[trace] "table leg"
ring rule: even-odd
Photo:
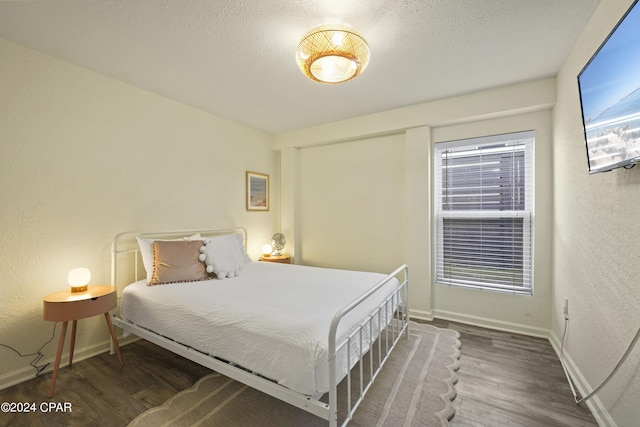
[[[69,358],[69,365],[67,366],[72,366],[74,349],[75,344],[76,332],[77,324],[77,320],[74,320],[72,324],[72,332],[70,345]]]
[[[53,397],[53,394],[61,357],[64,344],[66,332],[68,321],[64,321],[62,327],[61,334],[59,340],[53,372],[52,376],[52,380],[49,393],[49,397]]]
[[[121,366],[123,366],[124,365],[120,350],[117,339],[114,327],[111,320],[109,312],[104,313],[104,314],[110,334],[119,360]]]

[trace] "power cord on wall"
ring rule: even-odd
[[[601,390],[615,374],[619,368],[624,362],[637,342],[640,337],[640,328],[639,328],[627,349],[612,371],[603,382],[590,393],[580,399],[578,399],[577,393],[574,387],[573,382],[566,368],[563,360],[564,356],[564,343],[567,330],[568,320],[568,316],[565,312],[565,321],[563,334],[561,344],[560,361],[566,377],[568,380],[576,404],[579,404],[589,399]]]
[[[14,348],[8,345],[0,343],[0,346],[7,348],[18,354],[19,357],[26,357],[35,356],[33,360],[30,362],[30,366],[36,369],[36,377],[40,376],[41,373],[48,367],[49,363],[47,363],[41,366],[37,365],[44,356],[42,349],[54,339],[55,335],[56,327],[58,322],[55,322],[53,326],[53,330],[51,336],[36,352],[27,354],[23,354]]]

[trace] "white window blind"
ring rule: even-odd
[[[436,144],[435,155],[436,280],[438,284],[491,290],[518,294],[533,295],[533,231],[534,219],[533,198],[534,168],[533,164],[535,132],[529,131],[518,133],[440,143]]]

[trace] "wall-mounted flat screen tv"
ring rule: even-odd
[[[636,0],[580,73],[578,79],[587,152],[589,173],[605,172],[620,167],[630,168],[640,161],[640,2]]]

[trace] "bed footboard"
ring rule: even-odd
[[[372,385],[402,335],[409,336],[408,291],[408,267],[404,264],[389,275],[375,287],[335,315],[332,321],[329,336],[329,422],[331,427],[347,425]],[[400,282],[400,286],[383,303],[365,317],[355,330],[339,343],[336,339],[338,328],[342,319],[378,290],[396,277]],[[353,369],[348,369],[345,377],[346,385],[343,405],[344,419],[340,420],[338,394],[339,372],[337,360],[340,350],[346,351],[346,359],[351,361],[351,350],[355,341],[355,348],[360,349],[357,355],[358,361]],[[377,329],[381,330],[380,334],[373,333]]]

